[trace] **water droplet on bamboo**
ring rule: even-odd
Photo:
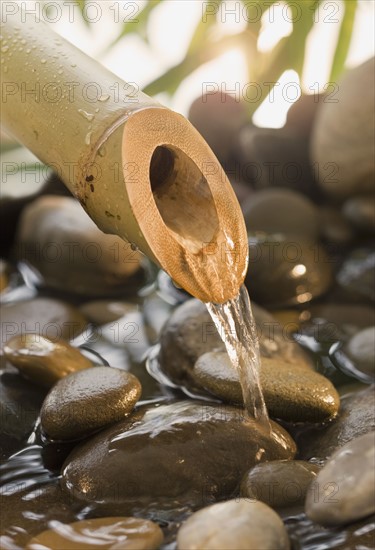
[[[78,111],[81,115],[82,116],[87,120],[91,122],[94,119],[95,115],[86,111],[82,109],[78,109]]]
[[[99,101],[103,102],[107,101],[110,97],[110,95],[109,94],[105,94],[98,98]]]

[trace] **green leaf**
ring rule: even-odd
[[[330,82],[335,82],[339,77],[343,71],[350,45],[354,23],[356,11],[358,4],[357,0],[345,0],[344,4],[345,8],[344,15],[341,23],[339,35],[333,60],[330,75]]]
[[[209,42],[202,48],[186,54],[185,58],[178,64],[172,67],[159,77],[144,87],[143,92],[152,96],[162,92],[166,92],[172,95],[184,79],[203,64],[213,59],[219,55],[221,51],[235,47],[242,46],[247,35],[246,30],[245,32],[234,35],[225,36],[221,40],[214,42]]]
[[[253,103],[249,103],[249,116],[252,115],[274,87],[276,83],[284,72],[291,69],[295,70],[301,78],[305,57],[306,39],[314,24],[314,14],[319,5],[322,0],[306,0],[297,6],[295,1],[289,0],[294,22],[292,33],[288,36],[281,39],[271,52],[262,55],[258,52],[258,63],[259,69],[256,76],[256,81],[259,85],[261,93],[258,101]]]
[[[90,22],[85,16],[84,7],[85,9],[85,4],[86,0],[75,0],[78,5],[79,6],[82,17],[83,20],[88,28],[90,28]]]
[[[122,28],[120,32],[114,40],[108,45],[106,49],[103,53],[105,54],[119,42],[123,38],[127,35],[135,32],[142,37],[144,41],[148,42],[147,31],[147,26],[150,14],[161,2],[163,0],[148,0],[143,9],[137,14],[135,19],[123,22]]]
[[[201,17],[196,27],[187,50],[188,55],[199,49],[206,40],[212,27],[217,23],[217,16],[213,17],[212,13],[209,9],[210,4],[207,2],[205,12]],[[220,6],[223,0],[218,0],[217,5]]]

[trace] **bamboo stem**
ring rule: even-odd
[[[102,231],[118,235],[132,243],[170,274],[175,282],[203,301],[223,302],[234,297],[243,281],[247,266],[247,241],[245,225],[236,197],[218,161],[203,139],[184,117],[166,109],[146,95],[121,80],[55,33],[42,22],[22,22],[20,9],[7,17],[1,31],[3,99],[2,120],[4,127],[45,163],[53,167]]]

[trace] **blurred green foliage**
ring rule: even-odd
[[[243,6],[246,10],[247,28],[236,34],[224,36],[218,39],[213,30],[221,15],[220,6],[225,0],[206,2],[200,0],[189,0],[202,3],[202,14],[193,34],[183,60],[171,68],[144,87],[144,92],[152,96],[162,92],[173,95],[182,81],[203,64],[215,58],[225,50],[232,47],[240,47],[246,55],[250,80],[259,84],[262,92],[258,101],[249,103],[250,117],[270,91],[270,83],[276,83],[285,70],[294,69],[301,78],[304,66],[307,37],[320,18],[330,22],[338,21],[336,12],[333,17],[328,9],[339,5],[332,3],[324,5],[323,0],[283,0],[290,10],[289,21],[294,21],[291,34],[281,39],[270,52],[263,53],[256,47],[261,29],[261,18],[259,14],[264,15],[272,4],[279,3],[274,0],[254,0],[250,2],[242,1]],[[330,74],[330,82],[335,81],[343,71],[350,43],[358,0],[342,0],[344,11],[341,22]],[[109,42],[106,52],[128,34],[137,33],[144,41],[148,43],[148,22],[153,11],[164,0],[148,0],[142,4],[134,20],[119,24],[119,33]],[[76,0],[84,17],[86,0]],[[162,33],[167,33],[171,21],[166,21]],[[181,2],[181,17],[183,17],[184,4]],[[319,6],[324,12],[318,16]],[[89,21],[85,20],[86,24],[90,27]]]

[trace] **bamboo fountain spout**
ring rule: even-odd
[[[200,135],[184,117],[165,108],[132,86],[127,84],[55,33],[46,24],[23,18],[21,8],[7,15],[1,29],[2,125],[43,162],[54,168],[102,232],[115,234],[132,243],[151,259],[168,272],[175,282],[202,301],[222,303],[237,295],[247,269],[247,235],[241,211],[231,186],[214,154]]]

